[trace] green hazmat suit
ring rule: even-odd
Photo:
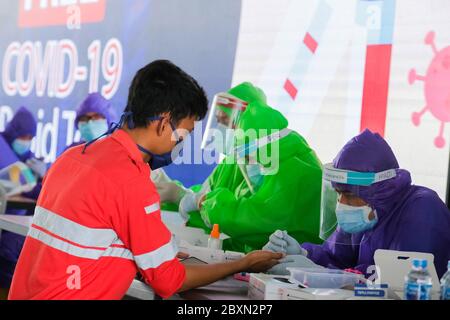
[[[319,232],[321,183],[322,175],[322,166],[315,153],[308,145],[304,138],[297,133],[292,131],[285,137],[279,140],[278,171],[275,175],[264,175],[262,183],[255,193],[251,192],[238,165],[229,163],[226,158],[218,165],[208,179],[210,190],[206,195],[199,212],[191,212],[188,226],[210,230],[204,222],[208,220],[210,224],[219,224],[221,231],[231,237],[224,241],[223,249],[244,252],[260,249],[266,244],[270,235],[278,229],[285,230],[301,243],[305,242],[320,243]],[[239,119],[237,127],[244,130],[255,129],[267,129],[270,135],[270,129],[283,129],[288,127],[288,121],[280,112],[266,105],[264,93],[249,83],[244,83],[228,91],[229,93],[250,103]],[[241,145],[244,141],[236,139],[235,146]],[[259,139],[263,135],[257,134]],[[271,153],[269,148],[269,158]]]

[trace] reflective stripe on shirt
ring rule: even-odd
[[[27,235],[53,248],[74,256],[84,258],[97,260],[102,257],[114,257],[134,260],[131,252],[126,247],[113,247],[116,246],[124,246],[123,242],[120,240],[114,230],[110,229],[89,228],[65,218],[41,207],[36,207],[32,225]]]
[[[155,203],[144,208],[146,213],[149,214],[156,212],[160,210],[160,205],[157,201],[157,203]]]
[[[91,247],[105,248],[109,247],[112,243],[118,239],[118,237],[114,230],[110,229],[90,228],[77,223],[63,217],[48,210],[38,206],[35,210],[33,221],[33,224],[45,229],[54,234],[82,246]]]
[[[145,270],[152,268],[156,268],[165,262],[173,260],[176,256],[178,252],[178,248],[175,242],[172,238],[168,243],[153,251],[143,254],[134,256],[136,263],[140,269]]]

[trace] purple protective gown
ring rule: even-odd
[[[112,122],[116,121],[116,114],[110,102],[98,93],[90,93],[86,98],[78,107],[76,110],[76,115],[75,124],[78,129],[79,119],[88,113],[94,112],[99,114],[103,116],[107,121],[108,126],[110,126]],[[71,145],[67,146],[64,151],[68,149],[85,143],[85,141],[81,141],[72,143]]]
[[[400,169],[397,161],[391,149],[381,136],[367,130],[348,142],[335,159],[333,163],[335,168],[364,172],[378,172],[390,169],[396,169],[397,177],[377,183],[367,187],[360,187],[348,185],[336,185],[339,189],[351,192],[360,197],[376,210],[379,220],[376,226],[371,230],[357,234],[347,234],[338,227],[334,234],[321,245],[305,243],[301,246],[308,251],[308,258],[318,264],[326,267],[342,269],[351,268],[362,272],[368,276],[367,268],[374,263],[374,254],[377,249],[433,253],[435,259],[434,263],[439,277],[443,275],[447,269],[447,263],[450,259],[450,211],[434,191],[424,187],[412,185],[410,175],[408,171]]]
[[[27,135],[36,136],[36,121],[31,113],[25,107],[21,107],[16,113],[12,120],[8,124],[4,132],[0,133],[0,169],[4,168],[18,161],[24,162],[35,155],[30,151],[20,157],[13,151],[11,146],[13,141],[18,137]],[[9,287],[17,260],[23,245],[25,237],[6,231],[2,231],[0,237],[0,287],[4,288]],[[38,183],[32,191],[21,194],[27,198],[37,199],[41,188],[41,183]],[[24,210],[10,210],[6,210],[6,214],[17,215],[33,214]]]
[[[79,118],[90,112],[97,113],[103,116],[107,121],[108,125],[109,125],[116,120],[116,114],[110,102],[104,98],[101,94],[97,93],[90,93],[86,98],[78,107],[76,110],[76,115],[75,124],[78,129]]]

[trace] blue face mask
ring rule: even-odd
[[[174,154],[173,150],[169,152],[162,154],[156,154],[146,149],[139,145],[137,145],[138,149],[142,152],[148,154],[151,158],[149,162],[150,168],[153,170],[170,165],[173,161],[180,154]],[[170,121],[170,125],[175,135],[176,139],[176,145],[174,149],[179,151],[182,149],[183,141],[176,133],[176,128]],[[148,119],[151,120],[158,120],[161,118],[160,117]]]
[[[246,169],[248,177],[252,184],[254,188],[258,188],[261,186],[264,179],[264,177],[262,173],[261,172],[261,168],[259,164],[251,164],[246,166]]]
[[[139,145],[137,145],[139,150],[147,154],[151,157],[149,164],[152,170],[156,170],[156,169],[170,165],[177,157],[179,155],[173,155],[171,151],[160,155],[158,154],[153,153],[150,151],[144,148]],[[180,141],[176,143],[178,145],[177,149],[180,150],[182,149],[182,141]]]
[[[371,229],[377,224],[378,220],[376,213],[373,209],[368,206],[356,207],[343,204],[338,202],[336,209],[336,214],[338,223],[341,229],[345,232],[353,234],[363,232]],[[369,215],[373,210],[375,214],[375,219],[369,221]]]
[[[108,127],[107,120],[105,119],[101,119],[97,120],[91,120],[87,122],[80,122],[78,126],[80,131],[81,137],[84,141],[89,142],[99,137],[108,131]]]
[[[12,144],[12,147],[14,151],[17,155],[21,156],[30,151],[31,145],[31,140],[29,140],[15,139]]]

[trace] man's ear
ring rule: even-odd
[[[161,114],[162,119],[158,121],[157,132],[158,136],[161,136],[168,126],[169,128],[170,126],[170,114],[166,112],[166,113]]]
[[[164,130],[166,125],[164,124],[165,118],[163,118],[157,121],[156,129],[156,132],[158,136],[161,136]]]

